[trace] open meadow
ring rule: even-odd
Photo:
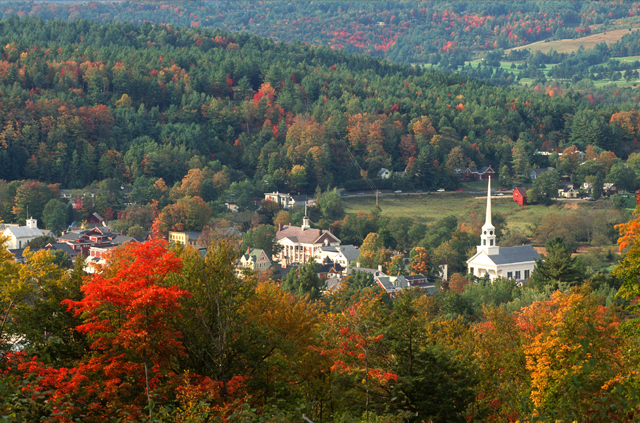
[[[480,193],[474,195],[466,193],[452,193],[443,193],[403,194],[399,195],[387,194],[380,198],[380,205],[383,216],[391,217],[396,216],[406,216],[417,222],[429,224],[447,216],[453,215],[458,218],[459,222],[471,222],[476,212],[475,218],[484,221],[484,216],[486,205],[486,198]],[[528,227],[551,213],[560,214],[572,214],[580,204],[573,202],[559,202],[551,206],[533,205],[521,207],[512,200],[511,193],[503,196],[492,196],[492,209],[505,214],[509,228],[517,229],[524,233],[529,233]],[[347,213],[356,213],[360,211],[371,211],[375,206],[375,197],[350,197],[342,200]]]

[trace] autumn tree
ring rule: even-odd
[[[166,242],[160,240],[143,243],[132,243],[114,250],[102,272],[96,274],[82,287],[85,297],[79,301],[68,299],[63,302],[78,316],[83,316],[84,322],[75,329],[88,336],[91,341],[91,348],[96,354],[86,363],[102,375],[100,400],[109,402],[115,400],[134,404],[139,401],[138,387],[142,387],[150,408],[154,390],[168,374],[172,358],[185,354],[179,333],[170,324],[171,320],[179,315],[182,301],[190,295],[188,291],[165,283],[168,277],[180,270],[182,264],[180,259],[166,248]]]

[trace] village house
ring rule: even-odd
[[[26,220],[26,226],[5,224],[1,234],[8,239],[5,245],[6,249],[22,249],[29,241],[42,236],[45,234],[37,227],[37,220],[32,218]]]
[[[535,261],[541,258],[531,245],[522,246],[506,247],[502,248],[496,245],[495,227],[491,224],[491,198],[490,179],[488,183],[486,218],[485,223],[481,230],[481,245],[477,246],[477,253],[467,261],[468,269],[468,273],[480,278],[487,277],[492,281],[499,277],[514,279],[519,282],[527,280],[531,275],[535,269]]]
[[[248,248],[245,254],[242,255],[238,260],[236,268],[236,272],[240,275],[245,269],[258,272],[263,272],[267,270],[271,267],[271,261],[268,254],[264,250],[256,248]]]
[[[343,246],[322,246],[315,252],[314,257],[318,263],[323,263],[326,258],[330,259],[331,261],[340,265],[344,268],[343,276],[348,276],[351,265],[359,259],[360,253],[359,249],[352,245],[345,245]]]
[[[287,263],[306,263],[314,259],[315,254],[321,247],[334,246],[340,246],[340,240],[329,231],[311,228],[309,218],[305,216],[301,227],[297,227],[288,225],[279,225],[279,229],[276,234],[277,243],[281,246],[281,251],[273,257],[275,261],[285,259]]]
[[[277,203],[281,209],[286,210],[293,208],[295,206],[303,206],[306,204],[310,204],[315,200],[311,199],[308,199],[307,195],[292,195],[284,193],[275,192],[273,193],[264,193],[264,199],[270,201]]]
[[[385,168],[381,168],[377,173],[377,178],[384,179],[389,179],[391,175],[391,171]]]
[[[578,192],[574,189],[572,185],[569,185],[562,188],[558,189],[558,195],[559,197],[568,198],[577,198],[577,196]]]
[[[513,199],[518,205],[523,206],[527,205],[527,199],[526,188],[520,187],[516,187],[513,191]]]
[[[553,167],[549,167],[545,168],[538,168],[534,169],[530,172],[529,176],[532,181],[534,181],[542,174],[548,171],[555,170],[555,168]]]
[[[168,241],[171,243],[181,245],[186,245],[194,247],[197,245],[199,239],[202,234],[202,231],[168,231]]]

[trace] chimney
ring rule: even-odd
[[[278,231],[282,231],[282,223],[279,223],[278,226]]]
[[[356,264],[356,267],[359,268],[360,267],[360,263],[359,260]]]
[[[382,265],[378,265],[378,271],[381,272],[382,272]]]
[[[247,250],[247,254],[251,253],[250,252],[250,247],[248,247]]]

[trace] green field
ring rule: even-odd
[[[450,215],[456,216],[460,222],[471,222],[473,213],[477,213],[475,218],[484,221],[486,206],[486,197],[480,194],[455,193],[433,193],[402,195],[385,195],[380,198],[380,205],[383,215],[388,217],[401,216],[409,217],[415,221],[428,224]],[[563,214],[572,214],[576,211],[566,207],[564,203],[559,203],[548,207],[539,205],[520,207],[512,199],[510,193],[503,196],[496,196],[492,198],[492,208],[506,215],[509,228],[517,229],[527,234],[529,226],[552,213]],[[371,211],[375,206],[375,197],[350,197],[342,199],[347,213],[356,213],[360,211]]]

